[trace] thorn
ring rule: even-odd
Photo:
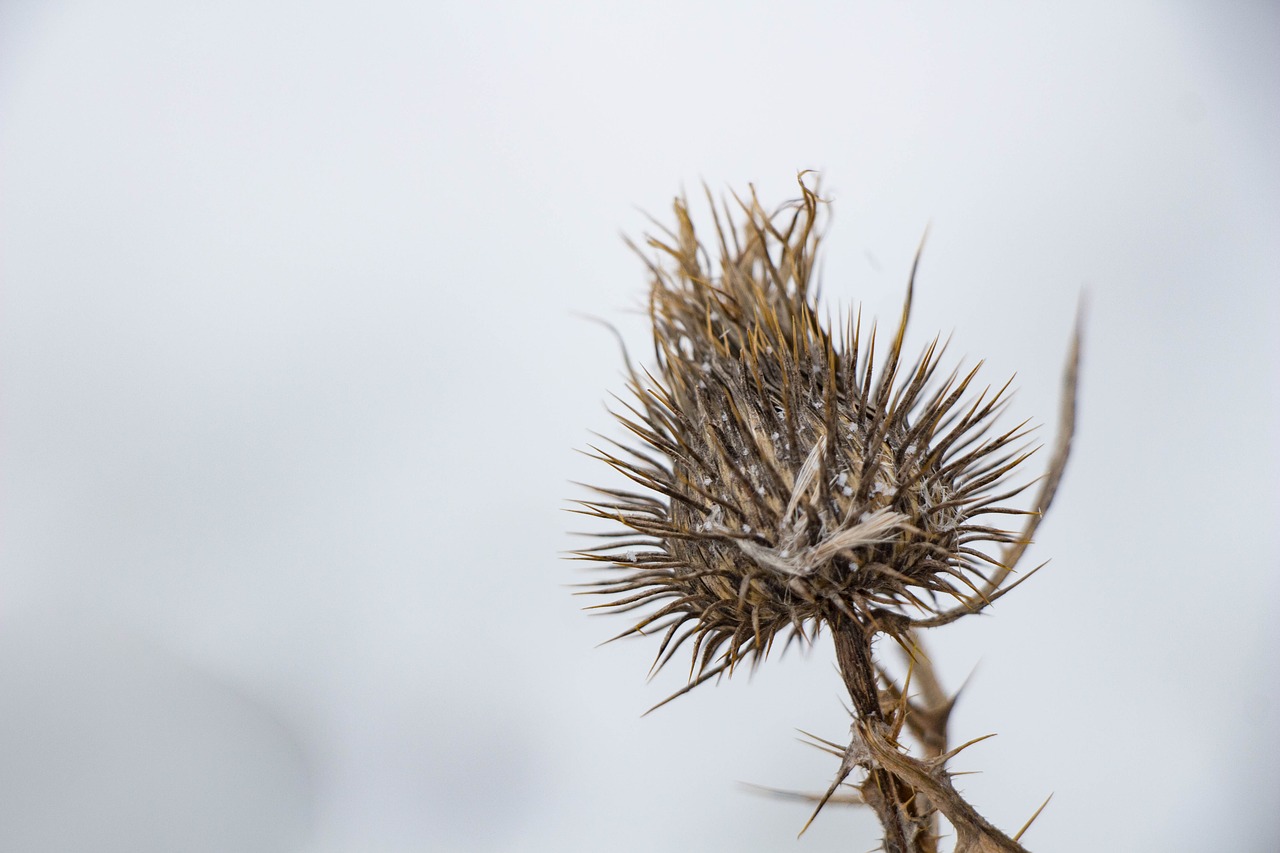
[[[847,747],[825,739],[803,730],[797,729],[796,731],[809,738],[816,743],[805,745],[817,746],[819,743],[839,752],[836,753],[841,756],[845,754]],[[802,739],[800,742],[805,743]]]
[[[797,838],[801,837],[808,829],[824,806],[829,802],[835,792],[848,776],[852,770],[843,770],[836,778],[826,792],[818,802],[814,810],[798,834]]]
[[[1035,812],[1031,816],[1022,827],[1013,837],[1013,841],[1018,841],[1024,833],[1038,817],[1048,804],[1052,798],[1053,794],[1051,793]]]
[[[782,789],[745,782],[739,782],[741,786],[756,793],[776,796],[794,800],[800,800],[810,802],[814,802],[820,799],[822,795],[815,793]],[[867,805],[859,794],[853,794],[831,797],[827,802],[832,803],[854,805]]]
[[[696,678],[668,697],[650,708],[641,715],[642,718],[662,707],[679,697],[689,692],[696,687],[721,674],[727,667],[727,663],[722,663],[717,666],[704,672]]]
[[[996,736],[996,733],[990,733],[970,740],[941,755],[937,760],[939,764],[944,764],[965,749],[982,741]]]

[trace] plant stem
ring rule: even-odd
[[[867,762],[868,777],[861,785],[863,800],[875,810],[884,830],[884,848],[887,853],[936,853],[936,838],[931,829],[930,807],[926,796],[876,762]],[[861,737],[858,729],[874,728],[885,732],[892,728],[881,706],[877,675],[872,660],[871,648],[875,630],[871,625],[843,617],[833,627],[833,637],[838,665],[856,713],[854,737]]]

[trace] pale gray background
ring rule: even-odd
[[[913,345],[954,329],[953,356],[985,359],[990,382],[1018,372],[1014,414],[1051,423],[1074,306],[1083,288],[1091,301],[1079,437],[1060,501],[1028,559],[1053,564],[986,618],[934,633],[933,647],[951,686],[979,666],[955,717],[958,737],[1000,732],[959,760],[964,788],[991,819],[1012,832],[1052,790],[1056,798],[1025,840],[1036,851],[1274,851],[1280,844],[1277,501],[1277,271],[1280,267],[1280,16],[1274,3],[979,3],[558,3],[8,2],[0,3],[0,419],[3,525],[0,555],[0,848],[7,850],[236,851],[869,850],[877,837],[868,816],[834,807],[797,843],[806,807],[749,794],[738,782],[820,790],[835,761],[794,741],[796,727],[838,739],[847,725],[827,645],[638,717],[681,681],[677,670],[646,686],[650,642],[593,648],[625,621],[587,618],[564,586],[583,577],[557,553],[576,546],[564,503],[605,470],[573,452],[610,425],[602,401],[622,384],[615,341],[575,312],[612,318],[642,353],[644,270],[620,243],[682,188],[757,186],[770,201],[793,197],[797,169],[820,169],[835,209],[823,274],[827,304],[892,316],[922,229],[932,228],[919,279]]]

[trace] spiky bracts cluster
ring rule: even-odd
[[[799,637],[846,617],[897,634],[915,618],[935,617],[958,600],[967,606],[1005,565],[982,546],[1010,543],[1014,536],[988,520],[1019,511],[1000,505],[1020,489],[1000,487],[1025,455],[1023,426],[992,435],[988,429],[1005,401],[1005,388],[967,398],[978,368],[938,380],[942,347],[936,338],[907,370],[901,352],[912,292],[887,352],[876,370],[874,331],[864,338],[855,319],[837,337],[819,321],[812,285],[819,199],[802,184],[803,198],[770,217],[754,199],[739,205],[745,215],[740,229],[726,228],[718,216],[715,265],[697,238],[684,201],[676,201],[677,232],[649,243],[675,262],[654,264],[650,303],[658,368],[656,375],[632,373],[630,387],[636,401],[619,419],[641,444],[598,455],[647,491],[601,490],[607,498],[586,503],[590,513],[619,522],[637,537],[584,553],[626,572],[599,584],[595,591],[615,598],[601,607],[614,610],[652,609],[626,633],[663,632],[660,664],[691,638],[698,672],[767,653],[780,633]]]
[[[634,440],[595,454],[643,489],[595,488],[602,497],[582,503],[584,513],[617,523],[600,547],[576,552],[612,573],[588,591],[609,597],[598,609],[642,614],[623,635],[660,634],[655,670],[691,642],[691,683],[676,696],[744,661],[760,662],[783,636],[785,645],[829,629],[856,718],[836,781],[818,803],[819,810],[855,768],[867,772],[856,798],[878,811],[890,851],[935,851],[938,810],[957,828],[958,850],[1022,850],[988,824],[956,794],[945,768],[947,701],[922,709],[872,661],[872,640],[883,632],[916,657],[935,694],[942,694],[916,642],[915,629],[938,626],[981,609],[1017,585],[1003,586],[1053,497],[1067,458],[1073,424],[1078,335],[1070,357],[1058,440],[1030,512],[1003,504],[1026,488],[1007,481],[1027,455],[1025,423],[1001,432],[994,429],[1009,386],[975,392],[977,369],[939,373],[944,346],[936,337],[912,363],[902,360],[915,268],[897,329],[877,364],[874,326],[864,337],[859,318],[849,318],[836,333],[820,321],[813,282],[820,200],[801,180],[801,198],[770,215],[753,196],[714,213],[716,259],[698,238],[683,199],[675,203],[677,228],[648,241],[659,257],[649,262],[656,368],[652,373],[629,366],[632,401],[618,417]],[[905,726],[923,746],[925,758],[907,755],[897,739]],[[1015,534],[997,522],[1019,514],[1027,518]]]

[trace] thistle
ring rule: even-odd
[[[640,488],[599,488],[581,511],[616,524],[603,545],[577,552],[609,573],[588,591],[608,598],[598,609],[638,615],[621,635],[658,634],[657,670],[686,648],[692,659],[689,684],[666,701],[746,663],[754,667],[774,649],[830,631],[854,717],[848,746],[815,739],[842,760],[834,781],[816,800],[815,816],[855,771],[861,779],[852,798],[874,809],[885,829],[884,849],[896,853],[937,850],[940,812],[956,830],[956,851],[1023,850],[1016,840],[994,828],[960,797],[949,780],[946,722],[951,705],[928,662],[917,633],[980,611],[1018,584],[1006,584],[1057,490],[1073,429],[1079,328],[1069,354],[1059,438],[1030,510],[1009,503],[1032,483],[1010,481],[1031,453],[1026,422],[1001,431],[993,425],[1007,403],[1009,385],[976,391],[977,368],[940,370],[946,344],[936,337],[913,362],[904,360],[903,345],[912,303],[918,251],[897,328],[877,363],[875,328],[864,335],[859,315],[833,331],[820,321],[813,284],[821,201],[800,175],[801,198],[770,214],[752,196],[718,210],[711,200],[717,258],[700,242],[684,199],[675,201],[676,228],[648,241],[659,257],[648,262],[656,369],[647,373],[628,362],[630,401],[617,416],[634,440],[594,454]],[[907,652],[913,685],[899,684],[872,658],[873,641],[883,634]],[[903,729],[913,735],[922,754],[908,752]],[[929,704],[910,699],[909,685]]]

